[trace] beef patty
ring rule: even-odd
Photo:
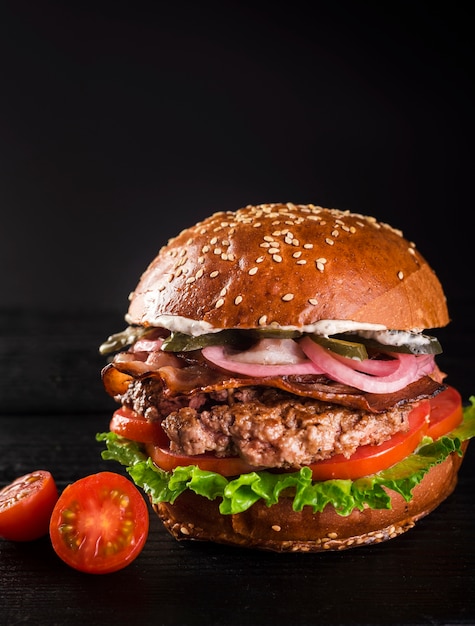
[[[257,467],[280,468],[297,468],[339,454],[350,457],[360,445],[381,443],[397,432],[406,431],[409,426],[408,417],[414,403],[407,402],[377,414],[299,396],[277,389],[256,386],[222,390],[208,394],[198,393],[187,396],[163,397],[161,382],[151,379],[135,380],[119,401],[151,420],[159,420],[170,440],[170,450],[175,453],[194,455],[212,452],[219,457],[240,456],[249,464]]]

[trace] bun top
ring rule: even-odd
[[[143,274],[135,290],[131,295],[127,321],[132,324],[160,326],[193,334],[227,328],[252,328],[270,326],[304,328],[323,320],[349,320],[364,324],[374,324],[397,330],[420,330],[445,326],[449,321],[445,297],[439,280],[424,258],[400,231],[371,217],[317,206],[286,204],[248,205],[236,211],[219,212],[184,230],[164,246]]]

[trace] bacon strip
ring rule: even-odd
[[[380,413],[397,404],[407,401],[414,401],[432,396],[445,388],[443,384],[426,375],[397,392],[383,394],[365,393],[355,388],[333,381],[322,375],[307,375],[252,377],[234,376],[227,372],[209,367],[203,360],[185,362],[183,367],[168,365],[143,372],[143,361],[131,360],[117,360],[104,368],[102,374],[103,381],[106,391],[113,397],[123,394],[132,380],[139,379],[154,378],[160,380],[163,387],[163,397],[169,398],[179,395],[193,395],[197,393],[209,393],[249,386],[265,386],[277,388],[296,395],[349,407]]]

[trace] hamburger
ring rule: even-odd
[[[343,549],[382,542],[406,532],[452,493],[469,438],[475,433],[473,409],[464,410],[459,392],[449,384],[435,362],[442,349],[432,330],[449,324],[446,298],[437,276],[420,252],[395,228],[364,215],[316,206],[272,203],[219,212],[182,231],[164,245],[146,269],[130,297],[125,330],[112,334],[99,349],[109,360],[101,372],[105,390],[118,403],[107,432],[96,435],[106,446],[102,458],[119,461],[145,493],[167,530],[178,540],[201,540],[276,551],[312,552]]]

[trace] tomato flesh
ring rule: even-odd
[[[431,411],[428,435],[435,440],[449,432],[455,428],[462,422],[463,418],[462,401],[460,393],[454,388],[449,386],[446,390],[431,399]]]
[[[149,421],[134,411],[122,406],[121,408],[115,411],[111,420],[109,428],[113,432],[130,440],[144,443],[167,444],[168,439],[160,424],[161,423]]]
[[[148,444],[146,444],[145,449],[147,453],[152,459],[157,466],[166,471],[171,471],[179,466],[184,466],[195,465],[205,471],[211,471],[216,472],[226,477],[239,475],[262,469],[250,465],[239,457],[227,457],[219,458],[211,454],[206,454],[191,456],[173,453],[166,447]]]
[[[17,478],[10,484],[0,490],[0,536],[8,540],[21,542],[35,540],[48,534],[49,523],[51,514],[58,499],[58,491],[53,476],[47,470],[37,470]]]
[[[148,507],[142,495],[132,482],[119,474],[108,472],[101,472],[81,479],[67,486],[57,501],[52,514],[49,528],[52,545],[58,556],[70,566],[80,571],[93,574],[104,574],[119,570],[130,564],[140,553],[148,536],[149,524]]]

